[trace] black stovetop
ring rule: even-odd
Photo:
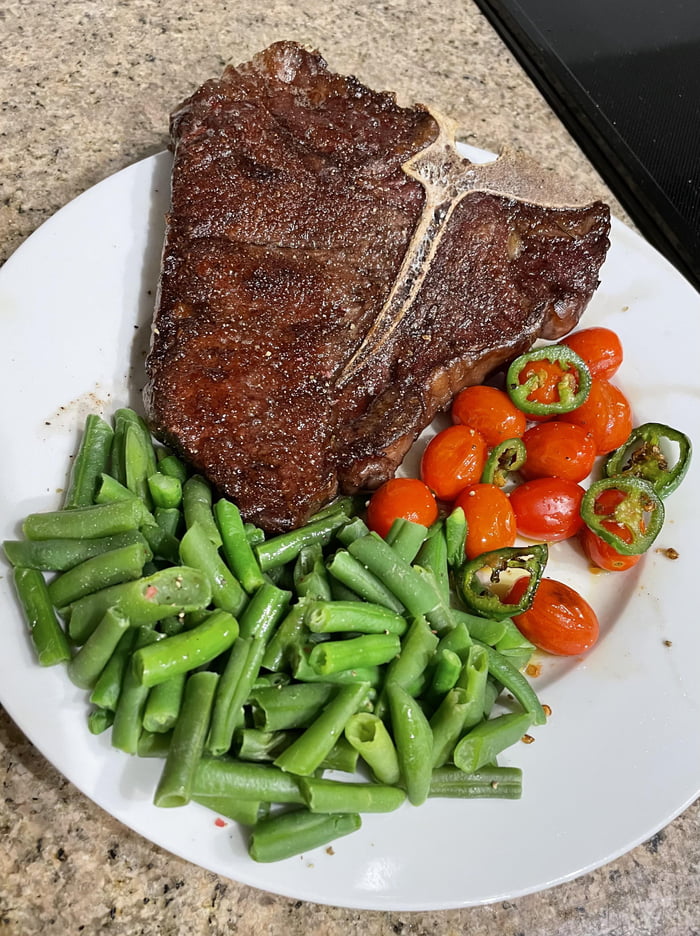
[[[516,0],[475,0],[579,144],[645,237],[700,290],[700,0]]]

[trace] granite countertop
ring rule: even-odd
[[[75,196],[112,173],[165,147],[168,110],[203,80],[219,73],[226,62],[240,62],[278,38],[292,38],[320,49],[335,70],[355,74],[371,87],[396,89],[400,101],[432,104],[458,121],[461,140],[498,152],[504,145],[521,149],[609,200],[617,216],[625,217],[585,158],[471,2],[381,0],[371,3],[268,0],[202,0],[190,5],[164,0],[66,0],[8,0],[0,11],[0,140],[0,260],[6,259],[46,218]],[[700,901],[695,883],[700,856],[697,803],[649,841],[607,866],[540,894],[472,909],[416,913],[343,910],[274,896],[214,875],[173,857],[123,826],[82,795],[50,765],[0,709],[0,772],[4,789],[0,807],[0,931],[19,936],[41,933],[177,934],[181,933],[364,934],[371,936],[474,933],[504,936],[687,935],[700,931]]]

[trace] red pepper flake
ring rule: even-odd
[[[148,600],[154,599],[158,593],[158,588],[153,585],[149,585],[146,589],[144,593],[144,598]]]
[[[220,817],[217,817],[214,822],[215,826],[222,828],[226,827],[228,824],[225,820]]]

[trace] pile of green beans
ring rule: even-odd
[[[214,498],[211,486],[167,449],[154,443],[144,420],[130,409],[119,409],[110,424],[95,414],[87,419],[62,509],[26,517],[21,539],[3,543],[37,658],[44,667],[65,662],[69,678],[89,695],[88,727],[93,734],[111,729],[112,746],[132,755],[164,759],[153,803],[166,809],[195,802],[250,827],[249,853],[255,861],[276,861],[322,845],[361,827],[361,813],[393,811],[406,802],[416,806],[433,797],[518,799],[522,790],[521,770],[497,765],[498,755],[546,719],[545,711],[522,670],[534,649],[508,620],[491,621],[465,612],[450,584],[464,554],[465,518],[460,510],[428,527],[398,520],[385,540],[368,530],[356,500],[340,498],[296,531],[271,537],[243,520],[234,502]],[[327,770],[358,774],[350,782],[322,776]]]

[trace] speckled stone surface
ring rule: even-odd
[[[291,38],[320,48],[334,69],[355,74],[374,88],[394,88],[402,102],[420,101],[437,107],[457,120],[461,139],[487,149],[519,148],[610,200],[616,215],[624,217],[590,166],[470,0],[455,3],[445,0],[366,2],[207,0],[187,4],[170,0],[8,0],[0,9],[0,260],[4,260],[38,225],[64,204],[102,178],[164,147],[169,109],[201,81],[220,72],[227,61],[240,62],[276,39]],[[27,741],[5,713],[0,710],[0,832],[0,932],[20,936],[35,934],[249,934],[405,936],[604,936],[689,936],[700,932],[700,898],[697,887],[700,852],[697,804],[649,841],[608,866],[539,895],[472,909],[417,913],[348,911],[280,898],[218,877],[173,857],[122,826],[79,793]],[[643,787],[644,777],[628,778]]]

